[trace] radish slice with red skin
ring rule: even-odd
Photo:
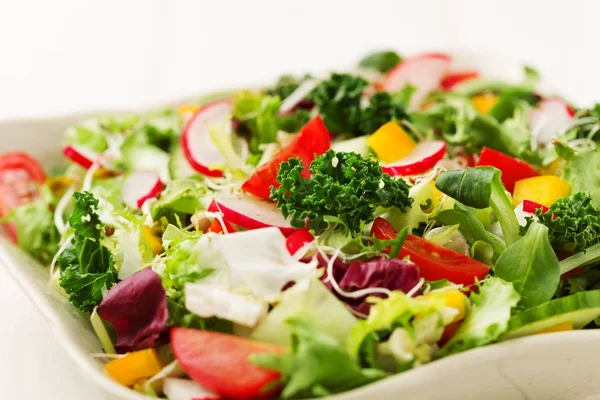
[[[309,231],[308,229],[298,229],[289,236],[286,240],[286,247],[290,254],[290,255],[295,256],[297,252],[306,247],[310,243],[314,242],[315,238]],[[304,257],[304,254],[299,255]]]
[[[63,148],[63,155],[67,158],[84,168],[89,169],[99,157],[99,154],[87,149],[83,148],[73,145],[68,145]]]
[[[446,149],[446,143],[443,141],[424,141],[418,143],[414,150],[407,156],[397,161],[386,165],[382,165],[383,172],[393,176],[408,176],[422,173],[427,171],[434,167],[444,156]]]
[[[414,86],[416,90],[411,99],[410,106],[414,108],[421,104],[427,95],[439,87],[441,82],[448,72],[452,61],[451,57],[447,55],[439,53],[429,53],[409,58],[404,60],[393,69],[388,75],[384,86],[386,91],[391,92],[395,92],[401,90],[408,84]]]
[[[290,225],[288,220],[285,219],[274,203],[249,197],[238,198],[234,197],[215,198],[210,205],[208,211],[221,213],[225,221],[249,230],[270,227],[277,227],[286,236],[291,235],[296,229]]]
[[[480,76],[478,71],[465,71],[463,72],[454,72],[450,73],[444,78],[440,84],[440,86],[443,90],[448,91],[452,90],[455,86],[461,83],[469,80],[478,78]]]
[[[536,109],[532,110],[530,114],[530,123],[532,134],[532,147],[535,148],[537,143],[544,145],[550,143],[552,139],[568,128],[574,118],[574,111],[563,99],[556,98],[542,100]]]
[[[230,101],[224,100],[210,103],[200,108],[187,123],[184,129],[181,139],[181,143],[184,154],[189,163],[195,170],[204,175],[211,177],[219,177],[223,176],[223,172],[219,170],[211,170],[210,166],[216,164],[224,164],[225,160],[220,152],[211,139],[209,128],[223,123],[233,114],[233,107]],[[228,128],[231,129],[231,121],[228,121]]]
[[[545,206],[541,204],[528,200],[524,200],[522,204],[523,211],[527,213],[534,214],[535,214],[536,210],[538,209],[542,209],[542,213],[543,211],[544,213],[548,211],[548,207]]]
[[[160,180],[158,175],[153,171],[134,171],[123,181],[122,194],[123,201],[128,207],[141,209],[144,203],[148,200],[156,197],[163,190],[163,184]]]

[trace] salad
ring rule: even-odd
[[[137,115],[100,116],[71,127],[64,133],[64,167],[47,172],[27,153],[0,155],[0,221],[13,241],[47,268],[52,283],[78,311],[87,314],[105,352],[96,355],[110,377],[140,393],[169,400],[311,398],[344,392],[473,348],[527,335],[598,327],[600,320],[600,108],[577,108],[558,96],[539,92],[537,71],[525,67],[522,82],[491,81],[477,71],[454,70],[452,57],[437,52],[404,58],[392,50],[367,55],[353,71],[322,76],[283,76],[271,86],[218,94],[181,107]]]

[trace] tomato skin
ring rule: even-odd
[[[296,254],[301,248],[309,243],[312,243],[315,239],[308,229],[299,229],[294,231],[291,235],[287,237],[286,242],[286,247],[291,256]]]
[[[208,232],[217,233],[221,233],[225,234],[223,227],[219,220],[215,218],[212,223],[208,229]],[[231,224],[226,221],[223,221],[228,233],[238,232],[237,231]]]
[[[440,348],[442,347],[453,337],[460,326],[462,322],[462,319],[461,321],[457,321],[450,324],[444,327],[444,330],[442,336],[438,342],[439,343],[437,343]]]
[[[306,178],[310,178],[310,164],[316,155],[320,155],[326,152],[330,147],[330,135],[322,119],[318,115],[302,127],[297,137],[294,141],[284,148],[270,161],[258,167],[251,177],[241,186],[242,190],[255,196],[264,199],[269,199],[271,186],[278,187],[277,176],[280,164],[286,161],[290,158],[301,158],[303,167],[302,176]]]
[[[249,355],[257,353],[282,353],[285,349],[274,344],[263,343],[223,333],[205,331],[187,328],[181,328],[173,327],[170,334],[172,349],[177,359],[190,378],[205,388],[225,398],[237,400],[264,399],[270,398],[279,391],[280,386],[263,393],[263,389],[280,379],[280,373],[260,368],[248,361]]]
[[[516,181],[532,177],[539,176],[539,174],[531,165],[524,161],[515,158],[498,151],[485,147],[483,147],[480,157],[476,165],[479,166],[492,166],[497,168],[502,172],[501,179],[504,185],[508,191],[513,192],[515,183]]]
[[[411,261],[415,263],[419,268],[421,276],[426,280],[431,281],[446,279],[454,283],[469,286],[474,284],[476,279],[483,280],[487,275],[490,269],[489,266],[467,256],[443,247],[414,235],[407,235],[404,244],[399,253],[398,257],[403,258],[409,256]],[[392,239],[397,233],[390,223],[379,217],[374,222],[371,231],[371,235],[378,239],[387,240]]]

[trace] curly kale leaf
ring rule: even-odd
[[[552,247],[556,249],[577,252],[582,251],[599,242],[600,242],[600,211],[593,206],[590,194],[586,192],[577,192],[566,198],[560,199],[550,206],[547,212],[543,213],[541,209],[536,210],[536,215],[540,222],[549,228],[548,233]],[[533,218],[529,217],[527,220],[527,225],[521,229],[523,234],[527,231],[533,222]]]
[[[409,196],[408,185],[402,180],[394,180],[388,174],[384,174],[378,162],[362,157],[355,153],[329,151],[314,160],[310,167],[311,177],[307,179],[301,176],[303,168],[300,160],[293,158],[281,164],[277,179],[281,186],[271,189],[271,199],[277,201],[277,206],[285,217],[291,216],[291,224],[299,228],[304,227],[308,218],[308,226],[318,234],[322,233],[328,226],[328,220],[341,220],[353,234],[360,233],[362,225],[374,221],[374,212],[377,207],[396,207],[403,210],[411,206],[412,200]]]
[[[379,92],[371,97],[369,106],[362,111],[360,125],[359,127],[361,132],[365,134],[372,134],[379,128],[386,123],[393,120],[397,121],[410,118],[406,112],[402,99],[397,96],[393,96],[387,92]]]
[[[363,91],[368,85],[367,81],[360,77],[347,74],[342,74],[332,73],[330,78],[322,82],[310,93],[309,98],[314,101],[325,124],[330,132],[337,134],[350,134],[357,135],[361,133],[359,127],[361,120],[361,99]]]
[[[71,304],[83,312],[89,312],[100,303],[105,293],[117,280],[117,272],[114,267],[113,257],[109,249],[100,244],[102,236],[102,224],[97,213],[98,201],[90,192],[74,193],[76,202],[73,213],[69,218],[69,222],[74,231],[73,239],[57,259],[60,270],[59,284],[68,293]]]

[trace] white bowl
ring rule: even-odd
[[[552,399],[561,400],[591,398],[600,392],[600,374],[597,360],[600,360],[600,330],[585,330],[532,336],[468,351],[386,379],[371,385],[332,397],[337,400],[380,399],[461,399]],[[104,391],[110,400],[141,400],[149,398],[120,385],[103,374],[101,364],[91,357],[91,353],[101,352],[101,347],[87,318],[72,307],[63,293],[49,282],[48,270],[0,236],[0,262],[48,320],[57,340],[77,365],[85,377]],[[3,144],[2,151],[23,150],[38,158],[47,167],[59,165],[61,160],[60,150],[61,136],[66,128],[91,114],[48,119],[0,122],[0,135]],[[457,57],[462,65],[475,66],[485,74],[513,80],[520,78],[520,66],[497,57],[481,57],[463,53]]]

